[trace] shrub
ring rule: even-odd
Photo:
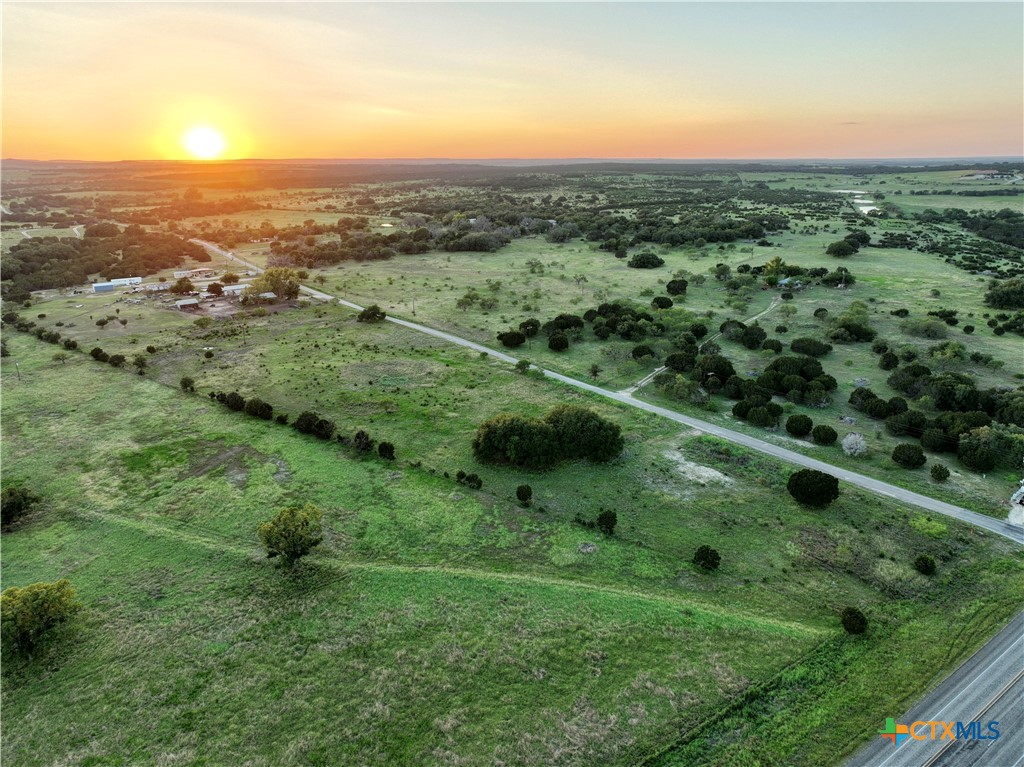
[[[867,626],[867,620],[864,614],[858,609],[854,607],[845,607],[841,614],[841,622],[846,632],[852,635],[857,635],[865,633]]]
[[[846,435],[841,442],[842,449],[847,456],[854,457],[860,457],[864,455],[868,452],[868,446],[866,440],[862,434],[854,432]]]
[[[353,445],[355,449],[361,452],[369,452],[373,450],[375,442],[367,432],[363,430],[358,430],[353,437]]]
[[[246,405],[246,400],[237,392],[231,392],[225,396],[224,404],[230,409],[237,412],[243,411]]]
[[[827,425],[822,424],[813,427],[812,432],[812,438],[815,443],[821,445],[829,445],[834,444],[839,435],[835,429]]]
[[[925,554],[920,554],[914,561],[914,568],[923,575],[930,576],[935,574],[936,570],[936,562],[932,556]]]
[[[289,420],[289,416],[283,413],[278,415],[274,418],[275,422],[281,425],[287,425]]]
[[[385,460],[395,460],[395,449],[393,443],[383,441],[378,444],[378,453],[379,457]]]
[[[306,555],[323,540],[322,519],[322,511],[311,503],[301,507],[289,507],[281,510],[273,519],[260,524],[257,531],[269,558],[280,556],[285,567],[290,568],[302,557]]]
[[[899,363],[899,360],[896,354],[887,351],[881,355],[878,365],[880,369],[888,371],[897,367]]]
[[[688,287],[688,281],[681,278],[676,278],[668,282],[666,286],[666,292],[670,295],[675,296],[685,294]]]
[[[851,256],[858,252],[857,247],[848,240],[843,240],[834,242],[827,246],[826,250],[826,254],[830,256],[842,258]]]
[[[293,424],[293,427],[301,433],[310,434],[324,440],[329,440],[334,433],[336,427],[333,421],[321,418],[315,413],[311,411],[303,411]]]
[[[713,548],[707,545],[700,545],[695,553],[692,562],[697,566],[705,570],[710,571],[718,569],[721,558],[719,552]]]
[[[82,607],[76,600],[75,593],[67,579],[62,579],[52,583],[39,582],[23,587],[11,587],[0,593],[0,633],[4,645],[8,650],[29,656],[48,632],[71,619]]]
[[[670,298],[663,296],[656,296],[651,303],[652,307],[658,309],[668,309],[673,307],[674,303]]]
[[[107,362],[112,366],[119,368],[123,366],[127,360],[126,359],[125,355],[117,354],[109,356]]]
[[[386,314],[377,304],[373,304],[360,311],[357,317],[357,322],[366,322],[371,323],[380,322],[386,319]]]
[[[206,350],[204,353],[204,358],[207,359],[212,359],[214,356],[214,352],[211,350]]]
[[[183,376],[178,383],[183,392],[192,393],[196,391],[194,379],[188,376]]]
[[[12,483],[0,490],[0,524],[5,530],[27,514],[36,503],[41,499],[33,493],[19,484]]]
[[[805,437],[813,430],[813,423],[811,418],[803,414],[796,414],[791,416],[787,419],[785,427],[787,432],[796,437]]]
[[[97,361],[102,362],[107,362],[110,358],[108,354],[98,347],[94,347],[89,353],[92,358]]]
[[[248,415],[265,420],[271,420],[273,417],[273,406],[265,402],[258,398],[252,398],[245,401],[244,412]]]
[[[790,476],[787,485],[787,489],[792,497],[801,504],[814,507],[824,507],[839,497],[838,479],[831,475],[812,469],[801,469]]]
[[[516,496],[521,505],[525,507],[529,506],[533,493],[531,486],[526,484],[517,487],[516,492]]]
[[[613,536],[617,522],[617,515],[615,511],[607,510],[601,510],[596,519],[596,525],[599,530],[607,536]]]
[[[950,477],[950,470],[943,464],[936,463],[931,466],[930,473],[932,479],[937,482],[944,482]]]
[[[807,355],[813,357],[820,357],[832,351],[833,347],[829,344],[823,342],[816,339],[806,337],[794,339],[790,345],[790,349],[794,352]]]
[[[642,252],[633,255],[627,263],[627,267],[635,268],[650,269],[660,267],[665,263],[663,259],[651,252]]]
[[[525,343],[527,339],[525,334],[520,331],[511,330],[506,332],[498,333],[497,338],[502,345],[508,348],[515,348]]]
[[[639,360],[645,357],[655,357],[656,355],[654,351],[650,346],[641,344],[634,347],[631,352],[632,359]]]
[[[567,336],[560,332],[556,332],[549,337],[548,348],[553,351],[559,352],[568,349],[569,343]]]
[[[894,461],[901,466],[908,469],[915,469],[921,467],[926,462],[926,458],[920,446],[904,443],[896,446],[893,451],[891,456]]]

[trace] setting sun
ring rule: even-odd
[[[198,126],[190,129],[183,137],[182,142],[184,147],[194,159],[209,160],[219,158],[226,148],[227,142],[221,133],[215,129],[207,126]]]

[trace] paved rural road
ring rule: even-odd
[[[899,723],[909,726],[918,721],[958,721],[962,722],[981,721],[983,730],[989,721],[998,721],[1000,736],[997,740],[916,740],[910,737],[898,747],[879,735],[849,761],[845,767],[1017,767],[1024,765],[1024,613],[1022,613],[902,717],[896,712],[878,712],[878,729],[883,729],[885,717],[892,716]],[[930,726],[918,726],[917,735],[930,735]]]
[[[960,520],[1005,537],[1019,544],[1024,544],[1024,526],[1019,526],[928,497],[827,463],[733,430],[634,398],[629,394],[612,391],[548,370],[541,370],[545,376],[569,385],[663,417],[706,433],[772,456],[789,463],[829,473],[844,481],[872,492]],[[387,321],[409,328],[488,355],[514,365],[518,359],[467,339],[417,323],[388,316]],[[262,268],[238,258],[227,251],[207,241],[191,240],[256,272],[263,272]],[[343,305],[356,310],[363,310],[362,306],[304,286],[304,293],[325,301],[335,300]]]

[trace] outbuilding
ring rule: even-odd
[[[104,282],[100,283],[93,283],[92,287],[94,293],[102,293],[113,292],[117,286],[114,282]]]
[[[194,298],[188,298],[176,302],[176,307],[182,311],[191,311],[199,309],[200,305],[199,300]]]

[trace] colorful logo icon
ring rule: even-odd
[[[887,718],[885,724],[885,728],[878,731],[882,738],[891,740],[897,748],[907,739],[910,737],[908,725],[897,724],[893,718]]]

